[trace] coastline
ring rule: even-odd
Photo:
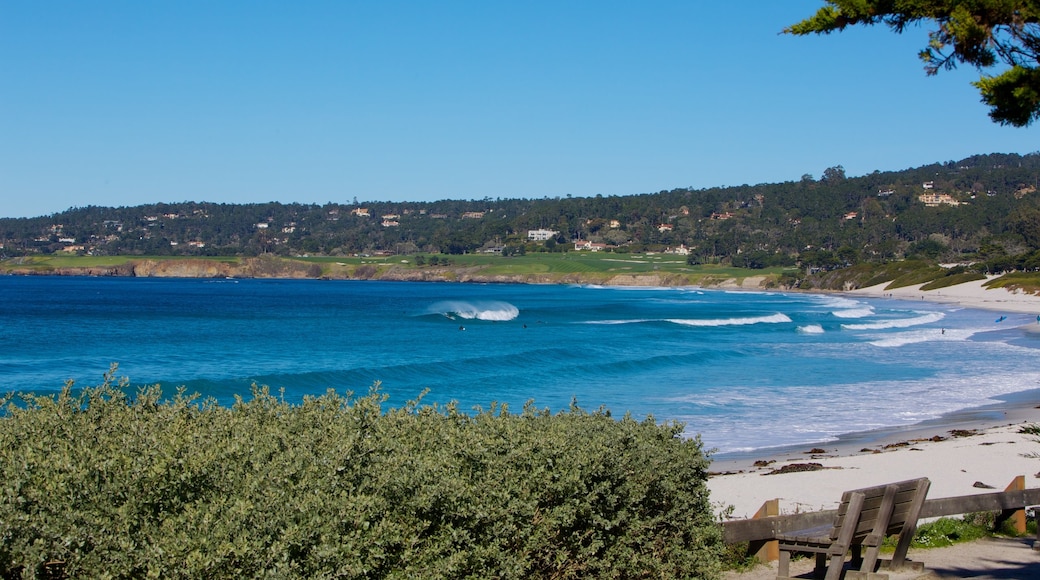
[[[1040,388],[1031,387],[999,397],[997,403],[958,411],[936,419],[912,425],[843,434],[831,442],[724,454],[712,459],[708,484],[715,509],[733,519],[751,518],[766,500],[779,499],[780,514],[835,508],[843,490],[924,476],[933,480],[929,498],[948,497],[1003,490],[1018,475],[1026,476],[1026,487],[1040,487],[1040,458],[1026,456],[1040,451],[1040,442],[1036,437],[1018,432],[1026,425],[1040,424]],[[983,287],[985,279],[932,291],[922,291],[919,286],[885,290],[886,284],[844,292],[847,296],[926,301],[997,312],[1040,315],[1040,296]],[[811,470],[773,474],[774,470],[797,464],[818,464]],[[1031,321],[1018,328],[1040,339],[1040,325]]]
[[[1024,426],[1040,424],[1040,392],[1033,390],[1030,404],[1015,396],[999,404],[956,413],[948,417],[905,428],[844,435],[837,441],[816,446],[810,445],[759,454],[755,460],[750,457],[713,460],[708,484],[713,504],[721,515],[731,506],[727,519],[751,519],[766,500],[779,499],[780,515],[836,508],[842,491],[918,477],[929,477],[933,483],[928,497],[936,498],[1002,491],[1019,475],[1025,476],[1027,488],[1040,487],[1040,457],[1029,457],[1032,453],[1040,454],[1040,438],[1019,432]],[[786,466],[816,464],[812,470],[773,473]]]
[[[885,283],[869,287],[846,291],[841,293],[852,296],[864,296],[876,298],[893,298],[907,300],[922,300],[928,302],[947,304],[955,304],[963,307],[997,312],[1030,313],[1040,316],[1040,296],[1001,288],[987,289],[984,284],[999,276],[990,276],[983,280],[977,280],[935,290],[921,291],[923,284],[888,290]]]
[[[885,445],[909,442],[908,448],[943,446],[959,440],[936,442],[923,441],[936,436],[948,438],[950,429],[1004,429],[1030,422],[1040,422],[1040,391],[1026,391],[1036,385],[1011,385],[1024,390],[1000,398],[1000,402],[989,406],[957,411],[939,419],[909,426],[842,434],[836,441],[785,448],[763,449],[747,453],[732,453],[713,458],[711,472],[742,472],[749,476],[741,480],[738,474],[712,477],[713,500],[722,505],[734,505],[734,517],[751,516],[766,499],[783,497],[782,509],[792,511],[821,508],[836,502],[843,490],[901,478],[901,472],[889,465],[889,460],[899,454],[919,456],[920,452],[897,448],[884,450]],[[810,292],[821,295],[896,299],[908,302],[928,301],[996,312],[1020,313],[1012,317],[1027,334],[1022,340],[1040,340],[1040,326],[1032,320],[1040,311],[1040,297],[1001,289],[985,289],[982,280],[932,291],[920,291],[920,285],[888,291],[884,285],[844,292],[824,291]],[[755,468],[750,464],[759,459],[776,461],[773,467],[789,463],[819,462],[826,468],[820,471],[761,477],[768,469]],[[529,284],[580,283],[576,280],[522,280],[499,278],[493,280],[461,276],[454,279],[436,281],[461,283],[487,282]],[[659,276],[631,276],[613,279],[620,286],[665,286]],[[788,292],[783,290],[767,289],[742,282],[738,284],[705,284],[700,288],[729,291]],[[1040,469],[1040,460],[1032,460],[1033,466],[1020,468],[1012,475],[1027,475],[1030,487],[1038,485],[1032,475]],[[1002,489],[1011,479],[976,475],[976,480]],[[778,480],[802,481],[790,493],[776,484]],[[925,475],[935,478],[930,464],[913,466],[928,469],[923,473],[909,473],[906,477]],[[846,467],[845,459],[866,460],[867,466]],[[840,482],[829,488],[820,487],[816,482],[831,478]],[[161,273],[186,277],[187,271],[172,269]],[[948,464],[962,462],[958,456],[939,461]],[[961,495],[972,492],[968,489],[942,495]],[[814,447],[824,449],[823,453],[805,453]],[[992,452],[996,442],[981,447]],[[1016,434],[1013,438],[1022,441],[1029,439]],[[941,497],[937,489],[933,489],[932,497]]]

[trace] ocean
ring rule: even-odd
[[[398,282],[289,280],[164,279],[1,276],[0,285],[0,392],[57,393],[69,379],[77,386],[97,385],[113,362],[134,386],[159,384],[171,397],[179,386],[229,405],[238,396],[249,397],[251,385],[266,385],[292,403],[330,390],[366,394],[376,382],[395,408],[421,396],[424,404],[456,402],[462,410],[486,409],[496,402],[518,413],[526,403],[558,412],[574,403],[586,410],[607,409],[614,415],[682,422],[689,437],[698,435],[717,455],[828,441],[846,433],[905,426],[997,401],[1002,396],[1040,388],[1040,336],[1022,327],[1037,324],[1035,315],[990,312],[924,302],[796,293],[731,291],[690,288],[635,288],[576,285],[494,285]]]

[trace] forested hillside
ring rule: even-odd
[[[422,202],[339,201],[320,205],[269,203],[237,205],[189,202],[114,208],[87,206],[40,218],[0,218],[0,244],[3,257],[64,253],[97,255],[204,256],[407,254],[516,253],[575,250],[575,240],[590,242],[596,250],[617,252],[672,251],[689,255],[689,263],[727,263],[750,268],[796,264],[815,268],[916,257],[953,261],[988,261],[1005,256],[1027,256],[1040,247],[1040,153],[982,155],[900,171],[876,172],[860,177],[847,177],[841,166],[825,169],[819,179],[807,174],[800,181],[703,189],[681,188],[649,194],[584,198],[504,199]],[[531,229],[552,231],[547,240],[530,239]]]

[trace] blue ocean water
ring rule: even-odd
[[[830,440],[839,434],[915,423],[992,402],[996,396],[1040,388],[1039,338],[1021,327],[1036,323],[1035,315],[993,313],[930,303],[840,296],[694,289],[287,280],[209,280],[7,276],[0,279],[0,391],[56,392],[70,379],[80,386],[97,385],[112,362],[135,385],[160,384],[168,395],[180,386],[227,404],[237,395],[248,396],[252,384],[266,385],[293,401],[331,389],[365,394],[375,381],[398,407],[429,389],[424,403],[457,401],[464,410],[503,402],[517,412],[529,400],[539,408],[564,409],[575,399],[581,407],[685,422],[687,434],[700,434],[708,447],[723,453]]]

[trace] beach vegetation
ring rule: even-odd
[[[1011,290],[1015,290],[1030,294],[1040,294],[1040,271],[1032,271],[1028,272],[1013,272],[989,281],[984,285],[990,288],[1003,288]]]
[[[100,386],[77,389],[70,382],[57,394],[7,396],[0,418],[0,576],[221,578],[260,577],[300,578],[475,577],[523,578],[635,577],[718,578],[723,543],[705,483],[709,464],[699,439],[682,438],[682,425],[586,411],[575,405],[556,415],[528,404],[518,413],[496,404],[467,414],[453,406],[424,405],[420,399],[390,410],[376,384],[366,396],[331,392],[293,404],[260,386],[228,407],[179,391],[166,399],[157,385],[128,393],[127,380],[115,380],[113,368]]]
[[[959,518],[943,518],[920,525],[917,530],[911,545],[916,548],[933,548],[949,546],[961,542],[968,542],[992,535],[992,518],[984,517],[974,514],[970,514]],[[895,547],[895,538],[887,538],[886,542],[891,543],[891,548]]]
[[[986,537],[1015,537],[1019,535],[1010,520],[1001,518],[999,512],[976,512],[957,517],[945,517],[921,524],[916,531],[911,547],[918,548],[935,548],[973,541]],[[1030,518],[1025,534],[1033,536],[1036,532],[1035,518]],[[884,548],[894,549],[898,537],[886,538]]]
[[[954,272],[952,269],[947,271],[945,275],[935,279],[921,286],[922,291],[934,290],[949,287],[968,282],[980,280],[985,280],[986,276],[977,272]]]

